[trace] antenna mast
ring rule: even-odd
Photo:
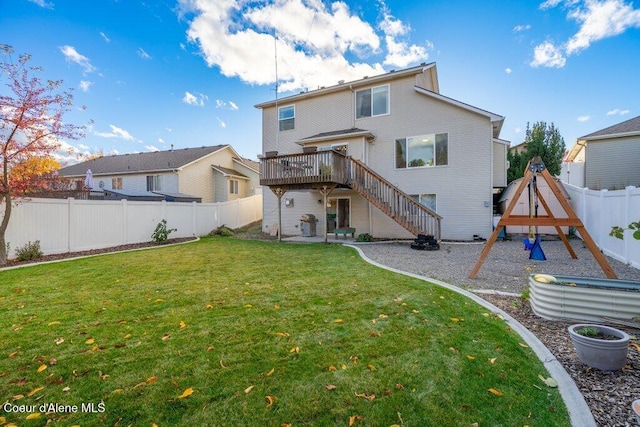
[[[276,151],[279,151],[279,122],[278,99],[278,68],[277,45],[277,31],[274,27],[274,43],[275,65],[275,99],[276,121]]]

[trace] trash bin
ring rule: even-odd
[[[316,237],[316,226],[317,220],[314,214],[303,214],[300,219],[300,226],[303,237]]]

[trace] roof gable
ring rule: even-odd
[[[199,159],[230,146],[228,145],[218,145],[214,146],[192,148],[176,149],[162,151],[105,156],[94,159],[62,168],[58,172],[60,176],[85,176],[87,169],[91,169],[94,176],[99,175],[105,175],[135,173],[150,172],[169,171],[179,169]]]

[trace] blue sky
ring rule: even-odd
[[[279,96],[413,66],[423,62],[437,62],[441,94],[506,117],[501,136],[515,145],[523,141],[527,122],[555,122],[569,149],[578,137],[640,115],[640,6],[629,0],[465,1],[365,0],[332,1],[308,0],[249,1],[245,0],[95,0],[88,2],[67,0],[0,0],[0,43],[12,46],[16,53],[30,53],[33,65],[44,67],[44,79],[63,79],[65,87],[73,88],[77,108],[67,115],[67,120],[79,125],[93,121],[82,140],[62,142],[77,153],[117,154],[230,143],[242,156],[255,159],[261,151],[261,112],[252,106],[275,98],[275,30],[277,34]]]

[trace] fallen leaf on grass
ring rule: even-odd
[[[329,371],[337,371],[337,368],[335,366],[331,365],[328,368]]]
[[[39,373],[47,369],[48,366],[46,364],[42,364],[37,370],[38,374]]]
[[[466,356],[468,360],[474,360],[475,358],[475,357],[471,355],[468,355]]]
[[[489,388],[488,391],[496,396],[503,396],[504,394],[504,393],[494,388]]]
[[[349,427],[352,427],[355,423],[355,422],[363,419],[363,417],[359,415],[353,415],[349,417],[349,424],[348,422]]]
[[[271,407],[275,402],[277,399],[277,397],[269,395],[265,396],[265,397],[267,401],[267,407]]]
[[[58,325],[61,323],[58,321],[53,321],[49,323],[48,322],[48,326],[51,326]]]
[[[268,377],[272,376],[275,371],[275,368],[273,368],[267,373],[266,374],[267,378]]]
[[[27,394],[28,397],[32,396],[45,388],[41,386],[34,389],[28,393]]]
[[[640,345],[636,343],[630,343],[630,345],[636,348],[636,350],[640,352]]]
[[[558,384],[556,380],[550,377],[548,378],[543,377],[542,375],[538,375],[538,378],[542,381],[549,387],[554,388],[558,387]]]
[[[376,396],[374,395],[376,394],[368,395],[365,393],[355,393],[356,398],[357,397],[360,397],[370,401],[374,400]]]
[[[224,365],[222,360],[221,359],[219,363],[221,367],[221,368],[225,369],[228,367]]]
[[[90,338],[86,340],[85,343],[86,344],[94,344],[95,340],[94,338]]]
[[[248,387],[244,390],[245,395],[246,394],[247,394],[251,392],[253,390],[254,386],[253,385]]]
[[[339,318],[337,319],[336,320],[335,318],[334,323],[342,323],[344,322],[343,319]]]
[[[16,351],[11,353],[7,356],[10,358],[15,358],[18,354],[18,352]]]
[[[179,396],[178,395],[178,399],[182,399],[187,397],[191,395],[194,391],[193,388],[189,387],[190,388],[185,389],[183,393]]]
[[[180,321],[180,329],[182,329],[186,327],[186,323],[184,321]]]
[[[243,307],[247,308],[251,308],[254,307],[250,304],[247,304]]]
[[[171,336],[170,334],[166,333],[165,333],[162,338],[163,342],[164,340],[168,340]]]
[[[41,414],[38,412],[34,413],[32,413],[27,416],[26,419],[29,420],[35,419],[39,418]]]
[[[164,302],[164,300],[160,298],[159,298],[155,300],[156,303],[160,302]]]
[[[286,332],[276,332],[276,336],[281,337],[289,337],[289,334]]]
[[[66,340],[62,337],[58,337],[60,338],[56,338],[54,342],[55,342],[56,345],[60,345],[61,344]]]
[[[157,377],[155,376],[151,376],[153,377],[148,378],[146,381],[147,384],[151,384],[157,382]]]
[[[289,353],[293,353],[298,354],[300,353],[300,348],[297,346],[294,347],[289,350]]]
[[[126,334],[124,337],[124,339],[129,339],[133,336],[130,334]]]
[[[519,343],[519,347],[520,346],[523,348],[529,348],[529,346],[523,343]]]
[[[498,358],[491,358],[489,359],[488,359],[491,364],[495,364],[495,363],[497,359]]]
[[[214,346],[210,346],[207,348],[207,352],[209,352],[215,349],[215,348]]]
[[[375,366],[371,364],[368,364],[367,367],[370,371],[372,371],[376,370]]]
[[[332,384],[329,384],[324,387],[328,390],[335,390],[337,387],[336,386]]]
[[[212,309],[213,307],[213,305],[211,304],[207,304],[206,307],[208,309]]]
[[[19,394],[18,395],[14,395],[12,398],[13,401],[19,400],[25,397],[23,396],[25,395]]]

